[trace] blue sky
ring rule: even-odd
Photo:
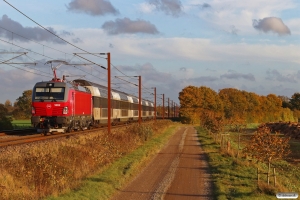
[[[152,87],[157,87],[158,94],[165,93],[166,97],[178,102],[178,94],[185,86],[192,85],[198,86],[205,85],[217,91],[221,89],[230,87],[257,93],[261,95],[273,94],[290,96],[296,92],[300,92],[299,86],[300,78],[300,2],[296,0],[255,0],[249,1],[227,0],[93,0],[62,0],[58,1],[32,0],[21,1],[17,0],[6,1],[40,24],[76,46],[93,53],[100,52],[110,52],[113,66],[113,88],[137,95],[137,88],[131,84],[114,77],[123,75],[118,70],[129,76],[141,75],[145,93],[142,96],[151,100],[150,92]],[[54,59],[66,60],[70,63],[88,63],[72,54],[82,52],[43,30],[4,1],[0,1],[0,52],[7,52],[0,54],[0,62],[7,60],[19,54],[8,54],[8,52],[24,52],[26,48],[33,51],[12,61],[16,62],[36,62],[38,66],[26,65],[7,65],[1,64],[0,69],[1,84],[0,89],[1,95],[0,100],[3,104],[7,98],[13,102],[21,95],[24,90],[31,89],[36,81],[50,80],[50,67],[44,64],[47,60]],[[63,66],[59,68],[58,75],[73,75],[69,80],[85,75],[86,79],[105,85],[106,71],[96,66],[87,65],[82,67]],[[105,66],[106,62],[104,58],[84,55],[88,59]],[[130,78],[125,79],[136,85],[137,80]],[[25,72],[14,67],[25,69]]]

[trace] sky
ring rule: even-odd
[[[45,63],[50,60],[63,60],[71,64],[60,66],[57,70],[58,76],[67,75],[69,81],[79,78],[86,79],[99,84],[107,85],[107,73],[101,66],[107,67],[107,56],[98,54],[110,52],[111,56],[112,76],[112,88],[137,96],[138,89],[136,86],[139,82],[135,76],[142,76],[143,93],[142,97],[151,100],[154,86],[160,99],[164,93],[167,98],[179,104],[178,96],[180,91],[188,85],[209,87],[217,92],[224,88],[234,88],[263,95],[273,94],[291,97],[295,93],[300,91],[300,0],[255,0],[249,1],[229,0],[70,0],[49,1],[45,0],[0,0],[0,104],[9,99],[12,103],[20,96],[24,90],[32,89],[35,83],[39,81],[46,81],[52,78],[51,66]],[[95,55],[83,54],[73,55],[75,53],[92,53]],[[158,98],[158,105],[163,101]]]

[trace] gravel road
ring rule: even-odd
[[[161,199],[172,200],[181,199],[213,199],[212,192],[212,183],[206,156],[203,151],[197,137],[196,130],[192,127],[180,127],[167,144],[134,180],[116,194],[112,199],[115,200],[144,200],[151,199],[156,200]]]

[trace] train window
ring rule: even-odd
[[[51,88],[50,91],[49,98],[52,99],[59,100],[63,100],[64,98],[64,88]]]
[[[120,101],[120,108],[123,109],[129,109],[129,102]]]
[[[35,99],[38,100],[64,100],[64,94],[65,88],[52,88],[47,87],[45,88],[36,88],[35,93]]]
[[[112,108],[115,109],[120,109],[120,101],[116,100],[112,100]]]
[[[93,100],[93,107],[96,108],[100,108],[100,97],[95,97],[94,95]]]
[[[100,104],[102,105],[99,107],[103,108],[107,108],[108,106],[108,102],[107,98],[100,98],[101,100]]]

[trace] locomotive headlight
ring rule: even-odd
[[[68,114],[68,107],[64,107],[63,110],[63,114]]]
[[[33,106],[31,112],[33,114],[35,114],[35,108]]]

